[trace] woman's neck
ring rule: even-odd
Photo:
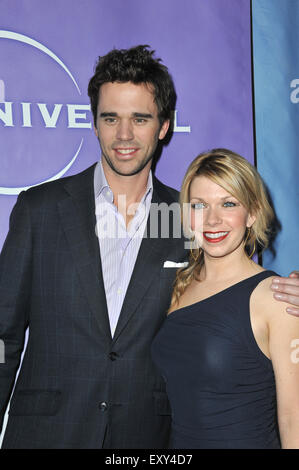
[[[209,281],[218,282],[232,279],[232,280],[251,276],[263,270],[263,269],[247,256],[242,245],[237,250],[222,257],[212,257],[205,253],[204,254],[204,264],[200,273],[200,279],[203,281]]]

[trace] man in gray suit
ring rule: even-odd
[[[5,346],[5,363],[0,365],[0,393],[1,421],[11,393],[23,348],[25,329],[29,326],[28,343],[10,406],[10,414],[3,444],[3,448],[167,448],[170,424],[170,412],[163,379],[151,361],[150,345],[167,313],[176,267],[186,261],[187,255],[182,238],[177,238],[172,231],[176,217],[172,211],[167,212],[169,235],[163,238],[161,222],[150,215],[155,204],[172,205],[177,199],[177,192],[158,181],[150,170],[158,146],[167,136],[175,103],[174,85],[167,70],[146,46],[139,46],[128,50],[114,50],[100,59],[88,88],[94,120],[95,133],[99,140],[102,152],[101,161],[79,174],[33,188],[20,195],[11,215],[10,228],[0,259],[0,336]],[[299,290],[294,279],[293,294],[299,296]],[[155,237],[143,236],[155,232]],[[151,222],[156,223],[152,232]]]

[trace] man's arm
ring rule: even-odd
[[[0,365],[0,430],[1,430],[4,415],[14,383],[24,345],[25,330],[28,324],[30,290],[31,282],[31,249],[32,245],[31,226],[28,207],[25,201],[25,195],[23,192],[19,197],[17,202],[13,209],[10,219],[10,229],[3,247],[0,257],[0,337],[3,355]]]
[[[286,309],[288,313],[299,317],[299,271],[294,271],[287,277],[277,277],[273,279],[272,283],[271,288],[274,292],[274,298],[279,301],[285,302],[293,305],[289,305]]]
[[[264,293],[264,303],[265,307],[262,311],[266,311],[268,327],[270,357],[272,362],[275,376],[277,403],[277,410],[280,436],[281,440],[282,448],[295,449],[299,449],[299,396],[298,392],[299,382],[299,359],[298,354],[299,350],[298,346],[299,342],[299,324],[298,319],[289,315],[285,315],[285,310],[284,305],[273,300],[270,291]]]

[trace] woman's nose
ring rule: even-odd
[[[208,225],[212,226],[220,224],[222,221],[222,219],[219,210],[216,208],[208,208],[206,214],[206,218],[205,223]]]

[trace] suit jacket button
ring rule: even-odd
[[[101,402],[99,405],[100,410],[104,412],[105,411],[108,409],[108,405],[107,402]]]
[[[115,361],[117,359],[118,355],[118,354],[114,352],[110,352],[109,354],[109,358],[113,361]]]

